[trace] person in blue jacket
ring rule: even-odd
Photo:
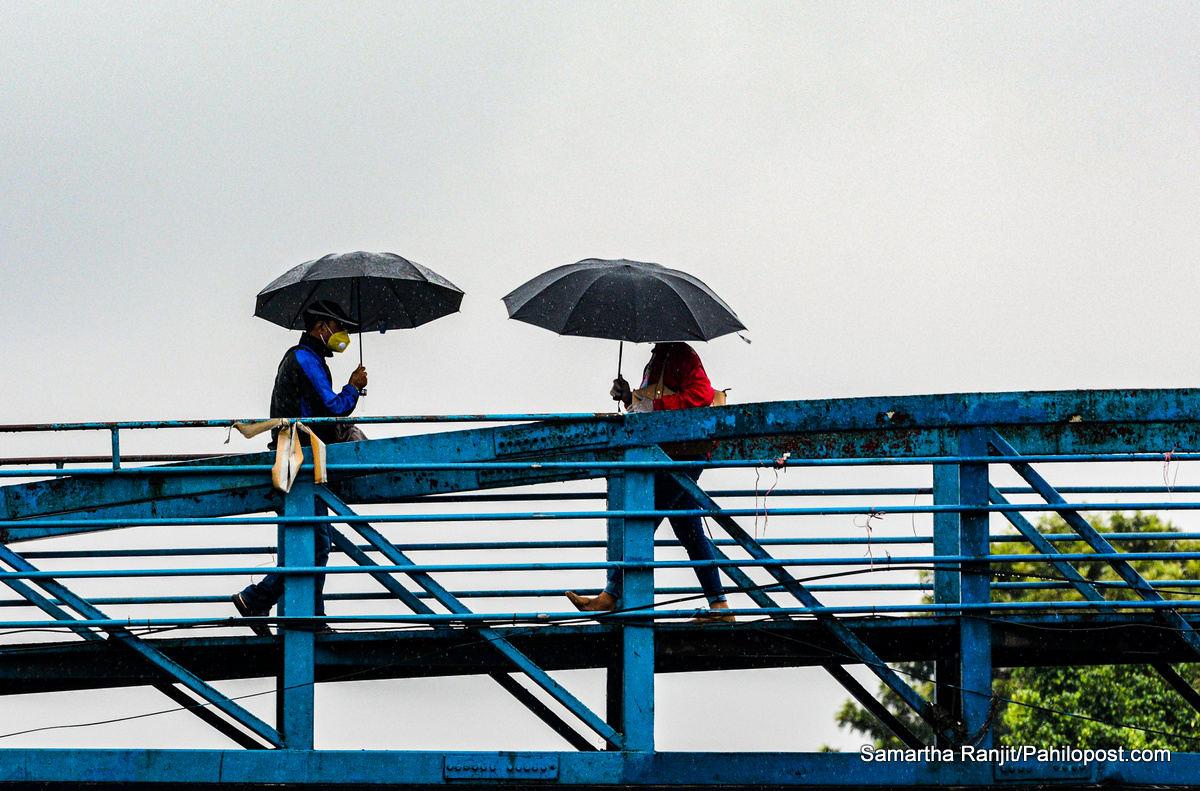
[[[348,331],[357,327],[337,304],[322,300],[308,307],[304,313],[305,331],[298,344],[286,352],[278,368],[271,399],[270,414],[271,418],[344,417],[352,413],[367,384],[367,372],[361,364],[352,373],[347,384],[337,392],[333,390],[331,373],[325,359],[346,350],[350,342]],[[284,579],[281,574],[269,574],[260,582],[249,586],[232,596],[233,604],[243,617],[264,617],[283,595]],[[365,440],[358,427],[327,423],[310,426],[315,434],[326,443]],[[315,534],[316,564],[322,566],[327,564],[331,543],[328,524],[320,524]],[[323,591],[324,574],[315,578],[315,614],[324,615]],[[272,633],[265,624],[250,627],[256,634],[268,636]],[[307,435],[301,432],[302,441],[307,442]]]

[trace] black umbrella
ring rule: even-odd
[[[258,294],[254,315],[290,329],[304,330],[304,312],[314,302],[327,300],[335,303],[360,325],[352,331],[360,333],[360,363],[361,359],[361,332],[412,328],[458,311],[464,293],[447,280],[431,270],[393,253],[359,252],[331,254],[295,267],[271,283]]]
[[[624,260],[585,259],[576,263],[547,271],[519,287],[503,298],[511,318],[548,329],[562,335],[573,335],[634,342],[707,341],[745,328],[731,308],[700,280],[686,273],[656,264]]]

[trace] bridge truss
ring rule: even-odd
[[[1165,595],[1137,569],[1145,560],[1186,557],[1171,545],[1188,534],[1162,534],[1161,553],[1122,552],[1128,536],[1100,533],[1081,514],[1119,510],[1186,511],[1198,508],[1186,486],[1055,486],[1057,469],[1118,463],[1157,465],[1200,458],[1200,390],[1138,390],[973,394],[766,403],[637,415],[524,415],[365,419],[359,423],[461,422],[475,426],[328,447],[329,481],[316,483],[309,463],[286,495],[271,487],[269,453],[185,458],[121,455],[121,440],[135,432],[226,426],[233,421],[4,426],[4,436],[100,430],[111,433],[111,457],[24,456],[0,459],[0,556],[9,598],[0,601],[0,695],[148,686],[228,739],[229,749],[88,749],[85,734],[76,749],[5,748],[0,733],[0,784],[118,783],[331,786],[617,786],[998,787],[1046,785],[1200,786],[1200,754],[1175,753],[1169,762],[942,760],[863,761],[859,753],[716,753],[655,750],[655,677],[664,673],[809,666],[822,668],[911,749],[992,748],[993,670],[1026,665],[1151,664],[1179,695],[1161,705],[1200,707],[1200,696],[1172,666],[1200,660],[1194,598]],[[315,686],[338,681],[457,675],[487,676],[562,739],[562,751],[315,750]],[[704,489],[685,473],[697,467],[730,470],[839,469],[844,477],[895,466],[924,471],[925,486],[781,489],[772,496],[768,517],[816,525],[819,519],[914,515],[912,538],[764,538],[757,524],[768,512],[756,491]],[[664,585],[661,578],[706,562],[656,558],[655,524],[670,512],[704,515],[718,540],[718,566],[734,596],[737,624],[690,624],[702,599],[695,588]],[[264,569],[229,559],[276,549],[287,586],[270,636],[251,636],[246,619],[229,617],[228,593],[179,594],[180,580],[210,580],[231,592]],[[275,526],[277,546],[183,546],[96,549],[95,533],[153,527],[183,538],[204,529]],[[550,572],[598,576],[613,565],[624,570],[622,609],[590,619],[566,608],[560,587],[519,587]],[[606,526],[600,540],[446,540],[446,526],[485,522],[513,526],[587,522]],[[995,586],[997,568],[1034,559],[1049,562],[1062,575],[1047,602],[993,602]],[[274,677],[276,716],[266,719],[218,688],[223,681]],[[887,710],[860,679],[864,668],[938,735],[928,745]],[[557,671],[602,668],[607,680],[603,711],[586,704]],[[655,476],[671,476],[695,501],[670,511],[654,510]],[[330,595],[331,614],[317,618],[313,592],[318,569],[354,589]],[[896,662],[934,661],[935,696],[927,700]],[[1076,569],[1081,560],[1108,562],[1124,584],[1100,590]],[[712,439],[720,443],[710,462],[671,460],[673,448]],[[334,552],[328,569],[314,566],[315,524],[331,524]],[[808,577],[832,569],[870,575],[867,582],[812,583]],[[1074,533],[1044,535],[1034,523],[1044,514],[1058,514]],[[38,549],[41,539],[74,540],[91,536],[81,549]],[[1027,541],[1031,554],[993,554],[997,542]],[[887,572],[929,570],[928,578],[884,582]],[[1091,551],[1071,555],[1055,548],[1061,540],[1084,541]],[[529,561],[496,560],[511,550],[549,552]],[[600,481],[604,489],[562,490],[568,481]],[[400,529],[418,529],[425,540],[407,543],[395,536]],[[29,630],[54,630],[55,640],[32,642]],[[480,579],[484,582],[455,590],[445,580]],[[521,512],[522,504],[547,501],[551,509]],[[991,533],[1001,520],[1016,532]]]

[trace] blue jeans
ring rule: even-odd
[[[704,534],[701,516],[681,516],[668,519],[680,544],[684,547],[689,558],[694,561],[717,560],[714,547],[710,539]],[[668,474],[658,473],[655,477],[655,510],[687,509],[699,507]],[[726,601],[717,568],[713,565],[694,568],[701,587],[710,604]],[[605,592],[620,600],[622,593],[623,574],[620,568],[609,569]],[[698,467],[683,472],[696,481],[701,471]]]
[[[284,593],[284,576],[278,572],[269,574],[259,583],[249,585],[241,591],[241,595],[246,604],[254,611],[269,611],[278,601]],[[330,527],[328,523],[314,525],[315,553],[315,566],[327,566],[331,546]],[[315,576],[314,585],[315,600],[314,605],[314,613],[318,616],[324,615],[323,587],[325,582],[325,574]]]

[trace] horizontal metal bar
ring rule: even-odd
[[[0,769],[0,781],[43,788],[101,784],[172,788],[188,786],[246,788],[271,778],[296,788],[366,788],[392,785],[399,777],[411,788],[452,788],[456,785],[526,788],[804,788],[873,789],[932,788],[991,789],[1007,787],[1122,788],[1194,788],[1200,785],[1200,754],[1180,752],[1165,753],[1141,763],[1122,747],[1121,760],[1084,760],[1084,750],[1075,750],[1078,756],[1049,762],[1021,761],[1010,755],[953,760],[942,755],[961,758],[959,749],[914,755],[917,759],[868,762],[858,748],[840,753],[766,752],[661,752],[629,755],[613,752],[496,752],[474,751],[287,750],[273,751],[102,749],[79,751],[59,749],[9,748]],[[481,769],[509,767],[519,761],[527,766],[550,767],[549,777],[520,783],[483,777]],[[468,766],[465,781],[446,780],[447,766]],[[1070,772],[1066,786],[1059,777]]]
[[[98,606],[103,605],[130,606],[229,603],[228,595],[181,595],[177,596],[116,597],[94,597],[89,600]],[[838,592],[877,592],[926,591],[934,589],[931,583],[827,584],[815,583],[804,586],[811,591]],[[469,599],[549,598],[564,596],[567,589],[514,589],[456,590],[451,592],[456,598]],[[1071,583],[1054,581],[1030,582],[994,582],[990,585],[994,589],[1017,590],[1072,590]],[[386,593],[360,592],[356,593],[328,593],[323,597],[327,601],[392,601],[395,597]],[[1181,589],[1200,589],[1200,580],[1165,580],[1151,582],[1153,587],[1160,590]],[[703,591],[698,587],[672,587],[655,587],[655,594],[661,596],[699,596]],[[1123,580],[1102,583],[1102,590],[1132,590]],[[20,599],[0,600],[0,607],[29,607],[29,602]],[[570,589],[583,595],[593,595],[600,592],[600,588],[573,587]],[[421,590],[413,593],[418,599],[430,599],[430,595]],[[63,604],[52,600],[54,604]]]
[[[29,572],[1,572],[0,579],[168,577],[186,577],[279,574],[288,575],[404,573],[459,573],[521,571],[556,571],[618,568],[629,569],[657,569],[719,567],[868,566],[879,571],[901,569],[908,566],[955,567],[963,563],[979,563],[981,558],[974,556],[934,556],[879,557],[862,557],[741,559],[701,560],[573,562],[542,563],[428,564],[405,566],[321,566],[128,569],[84,569]],[[1079,553],[987,555],[986,563],[1012,563],[1057,560],[1121,560],[1129,562],[1200,559],[1200,552],[1160,552],[1122,553]]]
[[[1163,462],[1163,454],[1072,454],[1044,456],[884,456],[859,459],[789,459],[783,463],[768,459],[717,461],[558,461],[532,462],[492,461],[377,463],[370,465],[327,465],[330,472],[364,473],[474,471],[526,471],[530,469],[562,469],[567,472],[582,469],[660,469],[739,469],[801,467],[852,467],[950,465],[1010,465],[1039,462],[1069,463],[1084,462]],[[38,478],[91,477],[127,477],[152,474],[215,474],[270,472],[270,465],[191,466],[173,465],[168,467],[138,467],[115,469],[108,467],[87,467],[76,469],[43,468],[39,469],[4,469],[0,474],[3,478]],[[1172,461],[1200,461],[1200,454],[1174,454]]]
[[[589,620],[614,621],[634,621],[692,619],[700,607],[677,609],[662,609],[582,614],[577,611],[529,611],[525,612],[340,615],[330,614],[309,618],[266,617],[252,619],[240,618],[215,619],[211,618],[146,619],[141,618],[59,621],[0,621],[0,629],[68,629],[72,627],[111,628],[116,627],[127,629],[174,627],[210,627],[214,628],[241,627],[248,621],[297,627],[321,623],[364,624],[455,624],[532,625],[551,627],[557,622],[576,623]],[[1095,601],[1001,602],[958,604],[941,604],[835,605],[831,606],[730,609],[728,614],[755,619],[770,615],[786,616],[841,615],[873,616],[913,613],[951,616],[966,613],[1009,612],[1036,613],[1040,611],[1150,611],[1174,608],[1200,608],[1200,600],[1182,599],[1167,601]]]
[[[556,470],[705,469],[890,466],[894,465],[1060,463],[1097,462],[1145,462],[1164,463],[1163,454],[1121,453],[1117,454],[1085,454],[975,457],[957,456],[835,458],[801,458],[779,462],[769,459],[698,461],[643,461],[517,462],[434,462],[354,464],[327,464],[328,471],[371,473],[414,471]],[[173,465],[135,468],[84,468],[69,470],[50,468],[23,470],[0,470],[0,477],[123,477],[165,474],[177,475],[270,472],[270,465],[191,466]],[[1172,461],[1200,460],[1200,453],[1180,453],[1172,455]]]
[[[104,550],[52,550],[23,552],[24,556],[31,559],[81,559],[143,557],[179,557],[277,554],[277,546],[258,546],[254,547],[167,548]],[[568,541],[451,542],[395,544],[400,551],[478,551],[605,548],[606,542],[600,540],[566,540]],[[928,544],[933,540],[929,537],[914,536],[867,539],[863,537],[831,537],[827,539],[788,538],[760,539],[759,544],[775,546],[791,546],[859,544]],[[655,547],[676,547],[681,545],[676,539],[655,539]],[[712,539],[716,546],[732,546],[737,544],[729,539]],[[357,546],[358,550],[371,553],[379,552],[373,546],[363,544]],[[995,539],[1005,541],[1012,539],[1002,536]],[[340,552],[339,548],[332,548],[332,552]],[[1140,537],[1147,534],[1131,534]]]
[[[304,418],[304,423],[319,424],[326,423],[363,425],[388,424],[464,422],[477,423],[502,422],[609,420],[623,420],[625,415],[614,412],[601,413],[517,413],[438,415],[382,416],[347,418],[326,418],[316,417]],[[94,422],[23,424],[12,424],[0,425],[1,433],[128,429],[228,428],[238,422],[251,423],[265,421],[271,418],[257,417],[228,419]]]
[[[0,465],[8,465],[54,464],[58,465],[80,463],[97,463],[111,461],[112,456],[111,455],[81,456],[66,456],[60,457],[52,456],[18,457],[0,458]],[[178,454],[135,454],[131,455],[121,454],[120,459],[122,463],[133,462],[163,462],[198,461],[219,458],[228,454],[212,453],[182,453]]]
[[[375,515],[333,518],[328,516],[306,517],[289,517],[269,515],[245,517],[87,519],[42,519],[0,520],[0,528],[15,529],[37,527],[87,527],[168,526],[223,526],[267,524],[353,522],[400,523],[582,520],[618,518],[639,519],[690,516],[712,517],[719,514],[754,517],[766,515],[762,509],[679,509],[673,510],[530,512]],[[1082,512],[1198,510],[1200,502],[1083,503],[1022,503],[1002,505],[954,505],[804,508],[777,508],[769,510],[769,516],[865,515],[882,517],[886,515],[956,513],[1054,512],[1068,510]]]
[[[762,752],[657,752],[630,756],[609,752],[537,752],[326,750],[289,750],[273,751],[102,749],[79,751],[59,749],[9,748],[0,771],[0,781],[40,788],[127,784],[131,787],[250,787],[269,777],[296,787],[329,788],[384,787],[401,778],[411,788],[452,788],[457,785],[528,788],[811,788],[866,789],[939,788],[979,789],[1049,787],[1080,788],[1151,788],[1179,789],[1200,787],[1200,755],[1193,753],[1147,753],[1143,763],[1123,747],[1120,760],[1084,760],[1085,751],[1075,748],[1076,757],[1040,763],[1010,755],[962,759],[959,749],[914,754],[916,759],[867,762],[872,753],[855,749],[840,753]],[[550,767],[549,777],[517,784],[483,777],[482,768],[511,766],[519,761],[526,765]],[[447,766],[479,767],[465,773],[475,781],[446,780]],[[1071,777],[1064,787],[1060,774]]]
[[[229,603],[229,595],[182,595],[178,596],[116,597],[93,597],[88,600],[97,605],[131,606]],[[450,591],[455,597],[465,599],[532,598],[564,597],[567,588],[553,589],[503,589]],[[882,583],[878,584],[815,584],[806,586],[809,590],[843,592],[887,592],[932,590],[932,584],[912,583]],[[323,597],[325,601],[393,601],[396,597],[390,593],[376,592],[326,593]],[[703,592],[699,587],[655,587],[655,594],[665,596],[697,596]],[[24,599],[0,600],[0,607],[20,607],[31,606]],[[600,588],[571,587],[572,591],[586,595],[593,595],[600,592]],[[410,592],[418,599],[431,599],[431,595],[423,591]],[[1004,583],[1004,587],[1037,587],[1020,583]],[[1043,586],[1051,589],[1054,585],[1047,583]],[[1200,587],[1199,583],[1185,587]],[[1164,586],[1177,587],[1164,582]]]

